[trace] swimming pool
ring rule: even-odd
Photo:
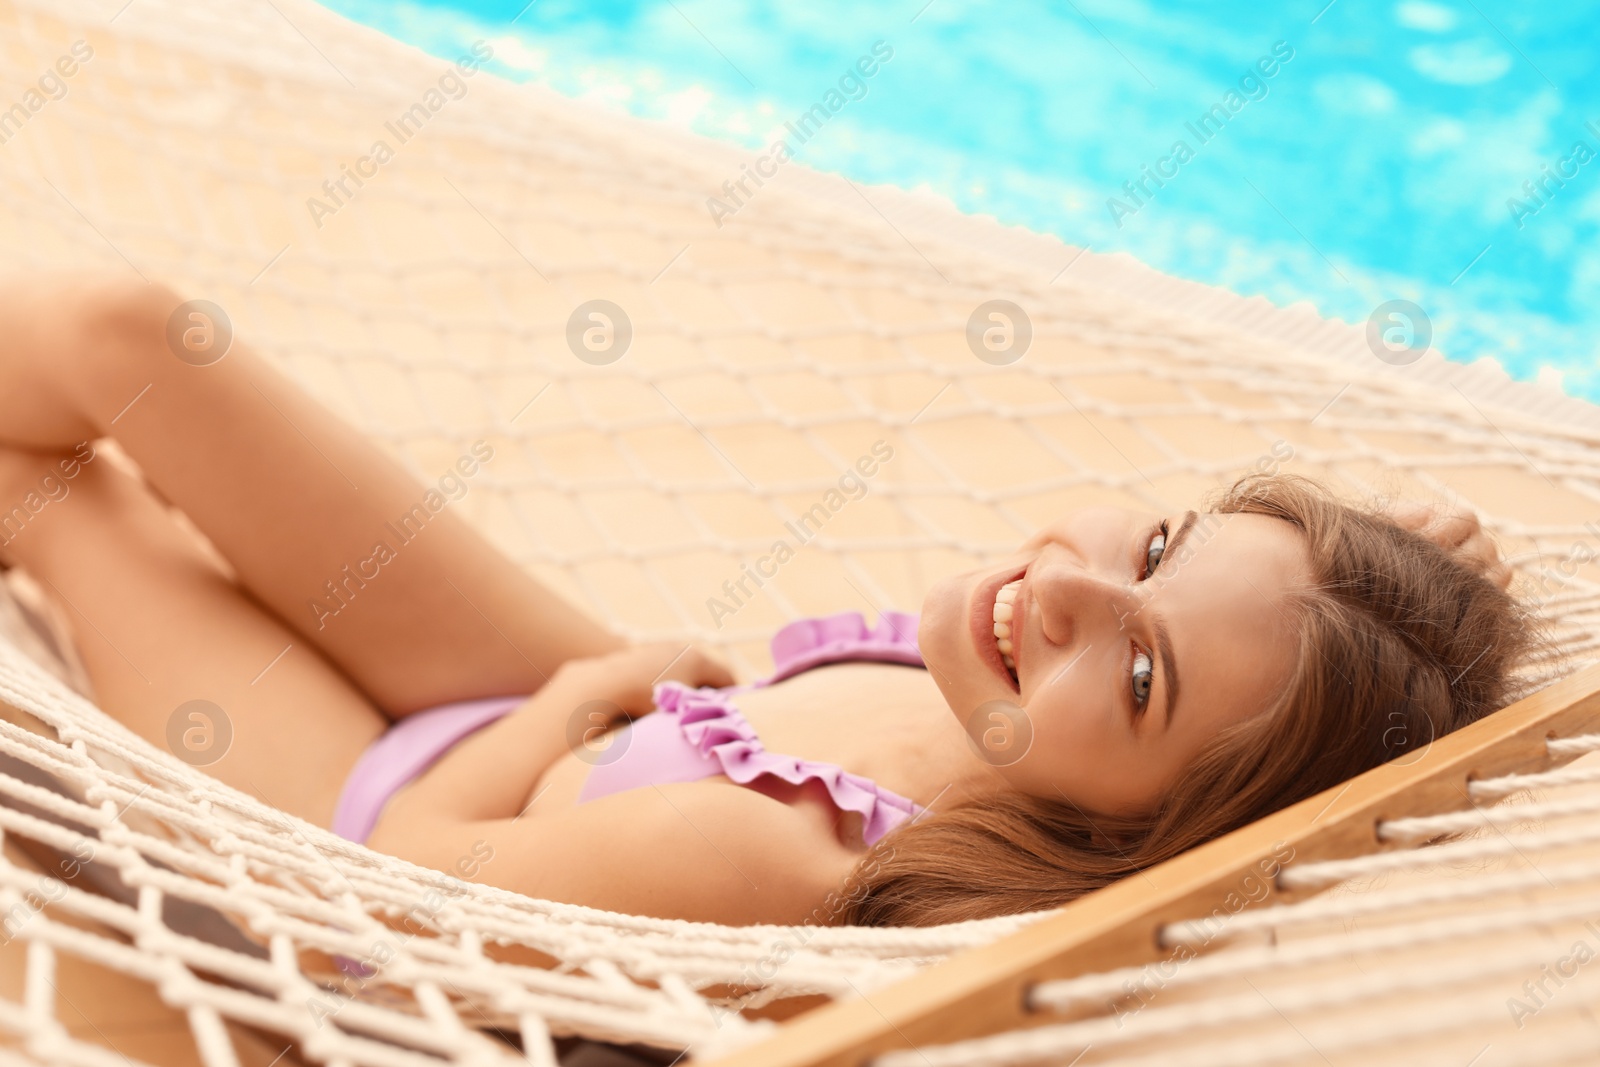
[[[811,0],[777,9],[707,0],[583,2],[567,0],[442,0],[426,3],[324,0],[332,8],[441,56],[453,57],[476,38],[489,41],[498,72],[760,149],[832,89],[843,103],[796,154],[806,164],[866,181],[932,189],[968,212],[985,213],[1103,251],[1126,251],[1165,271],[1287,304],[1308,299],[1322,314],[1361,323],[1385,300],[1410,299],[1427,311],[1437,348],[1461,362],[1493,357],[1514,377],[1559,382],[1569,393],[1600,401],[1600,81],[1600,3],[1524,6],[1506,0],[1297,3],[1248,11],[1214,3],[969,5],[942,0],[867,5]],[[855,65],[878,48],[870,77]]]

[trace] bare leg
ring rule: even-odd
[[[625,642],[504,557],[448,508],[429,516],[419,535],[403,543],[390,526],[424,501],[424,490],[388,456],[282,376],[237,338],[222,361],[198,368],[175,357],[166,341],[167,321],[181,299],[165,289],[91,279],[58,279],[0,286],[0,443],[41,451],[69,451],[77,441],[113,434],[159,493],[186,513],[233,567],[239,584],[348,675],[386,715],[397,716],[452,699],[533,692],[565,659],[611,651]],[[394,554],[370,579],[357,579],[374,573],[375,547],[382,542]],[[344,591],[338,614],[328,614],[330,581]]]
[[[58,457],[0,448],[0,503],[26,499],[53,470],[66,492],[11,529],[2,554],[24,566],[67,612],[77,631],[77,643],[100,702],[122,722],[158,748],[167,748],[223,781],[276,807],[327,827],[339,792],[357,756],[388,724],[346,676],[235,585],[144,486],[100,456],[67,481],[59,478]],[[169,722],[181,705],[201,699],[217,705],[233,737],[223,749],[224,723],[213,721],[200,746],[169,745]]]

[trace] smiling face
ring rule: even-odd
[[[1024,749],[990,759],[1013,787],[1033,796],[1069,800],[1087,812],[1138,816],[1149,811],[1205,745],[1223,728],[1261,712],[1288,681],[1295,649],[1288,597],[1309,582],[1310,564],[1301,534],[1284,520],[1251,514],[1187,513],[1164,515],[1107,508],[1075,509],[1025,543],[1016,555],[988,568],[952,577],[933,587],[924,603],[917,637],[921,651],[948,704],[981,746],[993,723],[1004,738],[1032,733]]]

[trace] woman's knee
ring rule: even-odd
[[[77,441],[100,435],[118,408],[105,411],[135,379],[150,382],[166,331],[165,323],[181,300],[166,286],[146,284],[138,278],[96,273],[65,273],[18,280],[4,286],[0,306],[0,335],[6,338],[0,372],[0,442],[34,450],[69,450]]]
[[[166,342],[170,324],[183,303],[182,297],[168,286],[120,276],[94,278],[87,283],[79,296],[81,322],[84,330],[87,354],[120,363],[162,357],[173,358]]]
[[[148,387],[183,366],[169,341],[175,316],[179,316],[184,299],[170,287],[124,276],[89,277],[71,298],[73,306],[69,312],[78,324],[70,362],[64,362],[60,370],[74,379],[63,384],[100,434],[115,434],[114,420]]]
[[[80,293],[86,320],[98,326],[110,339],[120,334],[145,338],[161,334],[173,312],[183,301],[177,292],[165,284],[149,282],[124,275],[103,275],[86,278]]]

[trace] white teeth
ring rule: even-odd
[[[1004,664],[1015,680],[1015,663],[1013,658],[1012,625],[1014,610],[1014,602],[1022,582],[1020,578],[1001,587],[997,592],[993,610],[993,631]]]

